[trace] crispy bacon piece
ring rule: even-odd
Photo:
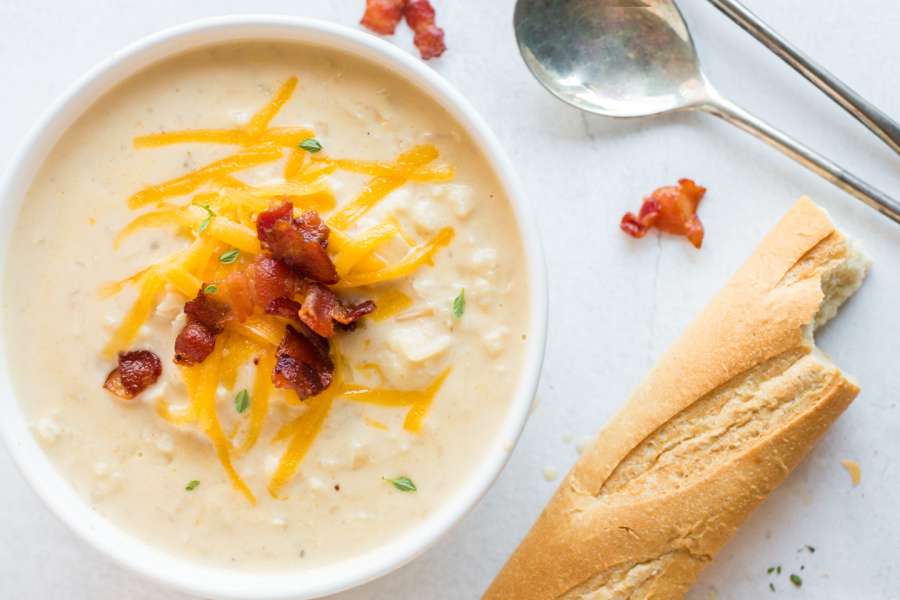
[[[226,323],[234,318],[230,305],[205,293],[206,284],[201,288],[196,298],[186,303],[183,310],[187,316],[186,324],[176,338],[174,362],[180,365],[190,365],[201,363],[214,349],[217,336],[223,331]]]
[[[697,208],[707,189],[697,185],[691,179],[680,179],[677,186],[661,187],[645,198],[637,216],[630,212],[624,215],[620,223],[620,228],[629,235],[636,238],[643,238],[651,227],[655,227],[662,231],[677,235],[684,235],[697,249],[701,247],[704,235],[703,225],[696,214]]]
[[[301,307],[300,303],[286,297],[274,298],[266,307],[265,312],[268,314],[288,319],[298,320]]]
[[[385,35],[390,35],[394,33],[396,28],[403,16],[403,10],[406,4],[407,0],[367,0],[365,13],[360,23],[375,32]]]
[[[292,297],[301,284],[301,279],[288,267],[279,261],[266,256],[259,256],[247,269],[247,275],[252,285],[255,304],[265,308],[274,300],[278,298],[288,298]]]
[[[404,12],[407,23],[414,32],[414,44],[419,51],[422,59],[426,60],[440,56],[446,49],[444,41],[444,31],[435,25],[435,11],[428,0],[408,0]]]
[[[353,305],[346,305],[328,288],[320,284],[308,282],[304,290],[302,302],[298,302],[289,298],[278,298],[271,301],[265,309],[268,314],[290,319],[298,320],[319,336],[326,338],[332,337],[335,333],[334,326],[335,322],[344,329],[351,329],[359,319],[375,310],[376,306],[374,302],[368,301]]]
[[[174,363],[181,365],[188,366],[203,362],[213,351],[218,333],[212,331],[201,323],[189,319],[176,338],[175,343]]]
[[[118,354],[118,366],[108,374],[103,387],[122,399],[131,400],[148,387],[157,381],[162,372],[162,366],[159,357],[153,352],[146,350],[123,352]]]
[[[285,201],[282,205],[259,214],[257,220],[257,234],[263,248],[269,250],[274,258],[281,261],[296,272],[315,281],[330,284],[337,283],[339,279],[336,269],[326,251],[328,243],[329,228],[315,211],[306,211],[298,218],[293,218],[293,204]]]
[[[276,387],[295,390],[299,397],[303,399],[319,394],[333,382],[334,365],[329,356],[327,340],[320,338],[315,341],[311,338],[315,335],[308,331],[306,336],[288,324],[284,337],[276,350],[276,362],[271,379]]]
[[[253,313],[255,302],[253,283],[246,273],[242,271],[233,271],[218,285],[217,298],[229,306],[235,319],[241,323]]]
[[[331,290],[324,286],[312,283],[306,287],[299,312],[299,317],[301,321],[320,336],[327,338],[334,336],[334,321],[344,326],[352,326],[360,318],[374,311],[376,307],[373,301],[367,301],[354,305],[344,305]]]

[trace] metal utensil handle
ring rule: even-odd
[[[764,122],[733,103],[717,95],[713,95],[704,103],[697,107],[721,118],[735,125],[769,144],[847,192],[894,221],[900,224],[900,203],[884,193],[868,184],[838,165]]]
[[[886,114],[870,103],[824,68],[811,59],[772,29],[737,0],[708,0],[716,7],[786,62],[807,79],[825,93],[890,146],[895,152],[900,153],[900,125]]]

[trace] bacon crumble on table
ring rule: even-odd
[[[637,216],[629,212],[622,217],[620,228],[627,234],[636,238],[643,238],[653,226],[666,233],[685,236],[697,249],[701,247],[704,235],[704,228],[696,212],[699,204],[706,192],[706,188],[699,186],[691,179],[680,179],[677,186],[667,186],[659,188],[645,198]]]
[[[312,332],[299,333],[293,326],[288,325],[284,336],[276,351],[276,362],[273,373],[273,382],[276,387],[294,390],[302,400],[321,393],[333,382],[334,364],[329,356],[327,339],[319,338]]]
[[[404,13],[407,23],[414,32],[414,43],[419,51],[422,58],[426,60],[440,56],[446,49],[444,41],[444,31],[435,25],[435,11],[428,0],[408,0]]]
[[[128,400],[132,399],[157,381],[162,372],[161,361],[155,353],[147,350],[139,350],[119,353],[117,366],[108,374],[103,387],[120,398]]]
[[[390,35],[394,34],[396,27],[403,18],[403,12],[406,4],[406,0],[366,0],[366,10],[360,23],[371,30],[384,35]]]
[[[401,19],[405,17],[407,23],[414,33],[414,44],[419,51],[422,59],[426,60],[440,56],[447,49],[444,40],[444,31],[435,24],[435,11],[429,0],[366,0],[366,10],[360,23],[373,31],[385,35],[392,35]]]

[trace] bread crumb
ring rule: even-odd
[[[543,476],[546,482],[552,481],[556,479],[558,474],[557,469],[550,467],[545,467],[543,470]]]
[[[859,464],[857,461],[850,459],[845,459],[840,462],[850,475],[853,487],[858,486],[861,480],[861,469]]]

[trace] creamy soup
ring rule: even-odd
[[[363,553],[401,534],[429,516],[465,482],[497,435],[509,406],[525,348],[529,314],[526,274],[513,214],[494,173],[467,132],[427,95],[372,64],[344,55],[293,44],[242,43],[192,51],[141,71],[101,99],[64,134],[37,174],[18,219],[7,267],[6,325],[15,385],[38,440],[63,474],[97,512],[149,542],[194,560],[241,569],[283,571],[317,566]],[[330,346],[335,372],[326,390],[303,400],[293,390],[272,386],[274,354],[290,320],[260,312],[228,322],[207,359],[188,367],[174,364],[174,341],[185,326],[184,305],[203,289],[212,297],[229,273],[253,262],[261,250],[255,223],[259,213],[288,199],[297,211],[315,209],[330,227],[328,252],[342,279],[330,288],[346,303],[374,300],[378,308],[349,330],[337,328]],[[150,350],[161,359],[162,376],[130,401],[102,388],[121,351]]]

